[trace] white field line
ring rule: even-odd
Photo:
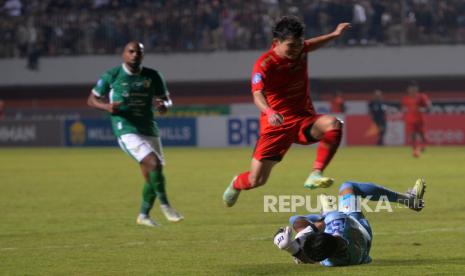
[[[0,252],[4,252],[20,250],[36,250],[59,249],[65,249],[88,248],[103,248],[107,246],[95,244],[86,243],[88,244],[61,245],[53,245],[34,247],[0,247]],[[381,232],[374,232],[374,236],[383,235],[393,235],[397,234],[404,235],[416,234],[438,232],[465,232],[465,227],[460,227],[456,228],[434,228],[418,230],[410,231],[403,231]],[[145,244],[148,242],[136,241],[132,241],[134,242],[129,242],[118,244],[109,245],[108,247],[118,248],[136,246],[140,246]],[[272,236],[262,236],[258,237],[252,237],[246,238],[240,241],[261,241],[272,240]],[[194,241],[200,243],[217,243],[224,242],[219,240],[212,239],[210,240],[200,240]],[[170,243],[167,241],[155,241],[157,242],[166,243]]]

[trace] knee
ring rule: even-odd
[[[157,171],[162,170],[162,165],[157,158],[152,158],[148,157],[150,158],[145,158],[142,162],[143,167],[144,165],[145,170],[150,171]]]
[[[339,195],[343,195],[351,193],[353,193],[353,183],[349,182],[345,182],[340,186],[339,191]]]
[[[155,162],[153,163],[152,163],[148,165],[148,169],[151,171],[160,171],[162,170],[162,166],[159,162]]]
[[[323,127],[322,131],[325,132],[333,130],[342,130],[343,126],[343,121],[335,117],[332,117],[332,116],[328,118],[327,119],[323,125]]]
[[[342,129],[344,124],[344,123],[341,119],[334,117],[333,117],[330,124],[332,130],[333,129]]]

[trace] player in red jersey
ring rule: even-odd
[[[410,82],[407,88],[408,95],[404,96],[402,100],[402,109],[404,113],[404,118],[406,127],[406,131],[407,137],[410,137],[414,157],[419,157],[420,153],[424,151],[426,142],[425,135],[424,119],[423,113],[427,112],[431,106],[431,102],[428,97],[424,93],[420,93],[418,85],[416,82]]]
[[[307,65],[307,53],[316,50],[329,41],[340,36],[351,25],[347,23],[340,23],[332,33],[305,40],[303,39],[304,25],[297,17],[285,16],[278,21],[273,28],[273,43],[271,49],[261,56],[254,65],[252,75],[252,90],[254,103],[261,112],[260,119],[260,136],[257,141],[250,170],[235,176],[223,195],[224,202],[229,207],[234,205],[241,190],[251,189],[265,184],[273,168],[283,157],[293,143],[308,145],[320,141],[312,172],[304,184],[306,188],[328,187],[335,181],[331,178],[322,176],[323,171],[330,161],[338,148],[342,135],[342,122],[333,116],[317,114],[314,109],[309,93],[309,83]]]

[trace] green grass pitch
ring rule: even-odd
[[[167,185],[172,204],[185,216],[186,220],[175,225],[166,221],[156,206],[152,214],[163,226],[156,229],[135,225],[135,221],[139,206],[142,180],[138,167],[133,160],[117,148],[95,149],[68,149],[44,148],[0,149],[0,275],[278,275],[317,274],[361,275],[366,274],[389,275],[465,274],[465,147],[430,147],[420,159],[411,158],[410,149],[401,147],[371,148],[359,147],[341,148],[325,174],[336,178],[337,184],[324,191],[335,194],[339,183],[345,180],[372,181],[402,192],[414,184],[416,177],[423,176],[427,181],[426,208],[419,213],[404,209],[394,209],[393,213],[384,212],[366,214],[374,231],[371,264],[348,267],[327,268],[316,265],[295,265],[287,254],[278,250],[272,243],[272,237],[278,227],[286,224],[291,213],[263,213],[263,195],[315,195],[322,190],[309,191],[302,187],[315,155],[315,148],[294,147],[275,169],[265,187],[242,193],[237,204],[232,208],[225,208],[220,197],[234,174],[247,170],[250,162],[251,149],[217,149],[165,148]]]

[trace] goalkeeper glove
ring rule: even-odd
[[[292,255],[296,254],[299,250],[299,248],[298,244],[294,241],[293,241],[291,237],[292,233],[292,229],[288,226],[284,228],[280,228],[274,237],[274,243],[278,248],[282,250],[286,250],[288,252]]]

